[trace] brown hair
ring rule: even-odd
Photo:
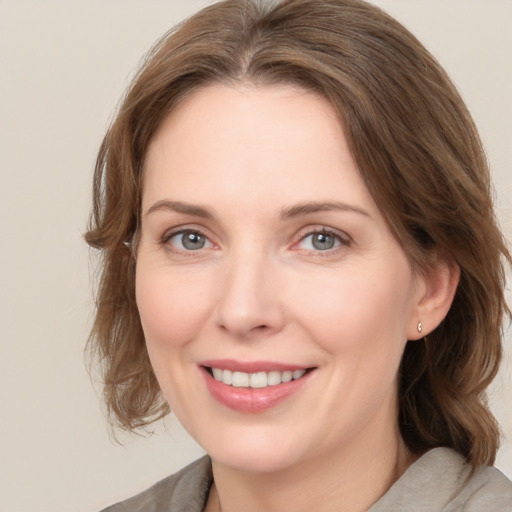
[[[501,357],[501,328],[504,314],[508,311],[504,297],[504,260],[511,260],[494,216],[487,163],[474,123],[453,84],[433,57],[403,26],[374,6],[359,0],[287,0],[267,3],[248,0],[227,0],[206,8],[170,32],[154,47],[129,89],[99,151],[94,180],[94,204],[86,240],[93,247],[101,250],[101,274],[97,300],[97,313],[88,346],[100,360],[104,379],[104,396],[113,419],[124,429],[140,428],[168,412],[149,361],[135,300],[135,249],[126,248],[126,242],[136,239],[141,201],[141,176],[147,147],[159,125],[185,95],[212,82],[292,83],[324,95],[340,115],[353,156],[373,197],[414,266],[424,272],[433,262],[432,254],[442,255],[461,267],[461,278],[451,309],[439,327],[422,341],[407,343],[399,374],[399,423],[405,442],[416,454],[436,446],[452,446],[474,465],[494,462],[499,436],[498,426],[486,405],[484,391],[497,373]]]

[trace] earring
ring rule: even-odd
[[[422,323],[420,322],[419,323],[418,321],[417,330],[420,334],[422,331]]]

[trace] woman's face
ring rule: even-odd
[[[166,399],[187,430],[216,461],[238,469],[262,471],[276,470],[320,457],[373,448],[397,435],[397,371],[407,338],[414,337],[418,320],[416,307],[423,288],[363,182],[348,149],[342,127],[329,103],[315,94],[291,87],[230,87],[215,84],[191,94],[164,122],[149,147],[145,168],[141,234],[137,263],[136,296],[151,362]]]

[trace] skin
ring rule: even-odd
[[[348,148],[342,127],[329,103],[318,95],[288,86],[213,85],[192,93],[169,115],[153,139],[147,153],[143,189],[141,235],[137,258],[136,297],[151,362],[163,393],[180,421],[213,459],[214,482],[207,510],[240,511],[365,510],[376,501],[413,460],[400,436],[397,423],[397,372],[406,341],[420,338],[438,325],[449,307],[456,283],[455,272],[439,272],[423,278],[416,275],[364,184]],[[201,361],[220,358],[244,361],[271,361],[315,368],[305,385],[279,405],[260,413],[245,413],[226,408],[210,395],[199,367]],[[183,245],[182,230],[201,233],[205,237],[202,249],[188,250]],[[328,231],[336,242],[330,250],[319,250],[313,243],[317,231]],[[331,205],[318,210],[293,207],[311,203]],[[418,320],[423,323],[423,334],[417,332]]]

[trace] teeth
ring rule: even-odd
[[[281,376],[281,381],[284,382],[288,382],[292,380],[293,378],[293,372],[291,371],[284,371]]]
[[[267,387],[267,385],[268,381],[266,372],[257,372],[259,373],[249,374],[249,386],[252,388],[262,388]]]
[[[293,373],[293,379],[296,380],[303,376],[305,374],[305,370],[295,370]]]
[[[306,373],[306,370],[284,371],[283,372],[277,371],[250,373],[240,372],[234,372],[217,368],[211,368],[214,379],[227,385],[244,388],[264,388],[268,386],[273,386],[299,379]]]
[[[249,374],[241,372],[233,372],[232,377],[232,386],[235,387],[249,387]]]
[[[222,373],[222,379],[220,380],[226,384],[231,385],[232,383],[233,377],[233,373],[229,370],[223,370]]]
[[[268,385],[272,386],[277,385],[281,383],[281,372],[277,371],[272,371],[267,373],[267,381]]]

